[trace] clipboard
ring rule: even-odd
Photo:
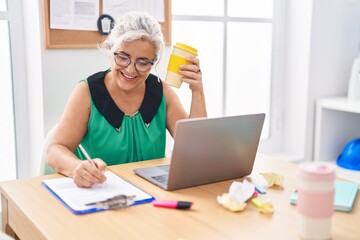
[[[43,180],[41,184],[51,193],[67,208],[74,214],[84,214],[104,211],[109,209],[85,205],[91,202],[102,201],[120,194],[123,194],[127,196],[135,195],[135,201],[131,206],[152,202],[156,198],[133,185],[114,173],[106,170],[105,174],[107,178],[106,182],[102,184],[95,184],[90,188],[81,188],[76,186],[76,185],[70,177]]]

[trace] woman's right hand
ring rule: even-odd
[[[72,178],[74,179],[74,183],[79,187],[83,187],[87,188],[92,186],[92,185],[97,183],[100,184],[105,182],[106,181],[106,177],[104,174],[106,167],[107,166],[105,162],[98,158],[90,160],[84,160],[79,163],[73,171],[72,174]]]

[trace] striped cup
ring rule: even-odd
[[[334,192],[335,168],[332,164],[323,162],[306,162],[300,164],[298,170],[298,201],[297,208],[299,215],[299,234],[303,239],[322,240],[331,238],[331,220],[334,209]]]

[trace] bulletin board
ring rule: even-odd
[[[87,48],[96,48],[106,37],[106,36],[97,31],[72,30],[54,29],[50,29],[50,0],[42,0],[43,13],[44,25],[44,32],[45,38],[46,48],[51,49],[64,49]],[[164,38],[166,45],[171,45],[171,0],[164,0],[164,17],[165,21],[160,23],[162,27]],[[100,16],[102,13],[102,0],[99,0],[99,6]],[[136,9],[133,10],[136,11]]]

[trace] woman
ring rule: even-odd
[[[142,13],[129,13],[119,18],[110,34],[100,47],[110,58],[110,69],[97,73],[80,82],[74,90],[69,99],[52,141],[47,149],[47,163],[59,173],[73,178],[76,185],[83,187],[89,187],[96,183],[103,183],[106,179],[104,172],[107,165],[125,163],[165,157],[166,128],[173,137],[176,120],[187,118],[202,117],[207,116],[201,73],[198,58],[192,57],[186,60],[193,64],[181,65],[179,73],[183,76],[182,81],[188,84],[192,92],[192,100],[190,114],[185,111],[172,87],[162,83],[157,76],[150,74],[152,66],[158,62],[164,49],[163,37],[159,23],[151,17]],[[93,160],[83,161],[89,157]],[[79,143],[83,150],[79,148]]]

